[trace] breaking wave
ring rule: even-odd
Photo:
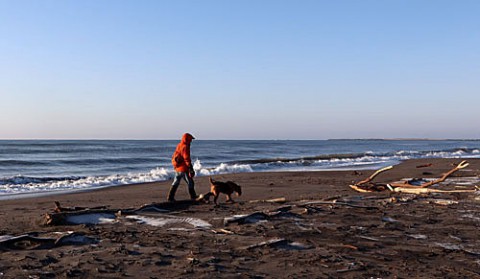
[[[194,168],[198,176],[207,176],[234,173],[280,171],[311,171],[341,169],[371,169],[396,164],[403,160],[419,158],[480,158],[480,149],[459,148],[445,151],[411,151],[405,150],[392,152],[378,153],[370,151],[362,153],[340,154],[334,154],[295,158],[270,158],[247,160],[239,160],[213,165],[203,165],[201,161],[197,159],[194,163]],[[77,176],[55,177],[39,177],[18,175],[10,177],[4,177],[0,179],[0,195],[67,190],[87,189],[130,184],[165,181],[173,178],[174,173],[171,168],[158,167],[146,172],[141,172],[100,176]]]

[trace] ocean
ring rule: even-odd
[[[173,170],[170,162],[171,156],[178,141],[174,140],[0,140],[0,198],[14,195],[42,193],[54,191],[64,191],[168,180],[173,177]],[[298,171],[312,171],[350,169],[375,169],[385,166],[398,164],[401,160],[416,158],[480,158],[480,140],[340,140],[194,140],[191,147],[192,159],[197,176],[203,176],[247,172]]]

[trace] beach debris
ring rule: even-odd
[[[167,209],[158,207],[158,205],[152,204],[146,204],[148,205],[144,205],[139,208],[132,210],[128,210],[128,209],[122,214],[131,214],[141,212],[150,212],[167,213],[171,211]],[[120,210],[120,214],[122,213]]]
[[[245,224],[263,222],[267,221],[273,218],[275,218],[302,219],[301,215],[296,213],[290,212],[293,206],[289,205],[288,206],[284,206],[272,211],[266,212],[258,211],[250,214],[234,215],[233,216],[224,218],[224,225],[227,226],[233,223],[241,224]]]
[[[52,238],[47,238],[39,237],[26,234],[17,236],[6,235],[0,236],[0,249],[5,250],[20,250],[39,249],[43,249],[53,247],[56,239]]]
[[[87,210],[98,210],[105,209],[108,207],[104,206],[92,207],[93,208],[83,207],[65,207],[61,206],[60,202],[56,201],[55,202],[55,207],[54,212],[60,213],[61,212],[69,212]]]
[[[149,217],[137,215],[130,215],[125,218],[132,219],[136,221],[140,224],[145,224],[153,226],[160,227],[176,224],[187,224],[192,226],[196,229],[209,229],[213,226],[211,224],[201,219],[189,217],[181,217],[164,215],[161,217]]]
[[[317,204],[324,205],[336,205],[352,207],[357,208],[371,209],[378,210],[378,208],[373,206],[356,205],[356,204],[346,202],[330,201],[326,201],[320,200],[322,201],[313,201],[303,202],[303,203],[298,205],[298,206],[303,207],[310,207],[313,205],[319,205]]]
[[[234,232],[229,230],[223,229],[215,229],[211,230],[213,233],[218,234],[226,234],[231,235],[235,234]]]
[[[60,203],[56,202],[55,213],[48,213],[44,215],[44,225],[77,225],[82,224],[93,225],[113,223],[121,221],[120,217],[126,216],[127,219],[135,220],[137,223],[160,227],[175,224],[187,224],[192,226],[196,229],[208,229],[212,227],[212,225],[205,221],[197,218],[185,217],[173,217],[165,214],[165,213],[171,211],[162,207],[164,206],[171,209],[172,203],[150,204],[142,206],[138,208],[120,209],[103,209],[104,207],[89,208],[85,207],[76,207],[70,208],[60,206]],[[141,216],[140,214],[145,212],[154,213],[162,213],[162,217],[153,217]],[[180,205],[188,205],[192,204],[192,201],[180,201]]]
[[[110,223],[114,221],[116,217],[114,210],[82,210],[78,211],[55,213],[46,213],[44,216],[43,224],[48,226],[61,225],[67,225],[90,224],[97,224]]]
[[[456,251],[461,250],[463,250],[463,245],[459,244],[445,243],[438,243],[438,242],[434,244],[446,250]]]
[[[365,192],[384,191],[386,188],[386,184],[382,184],[376,183],[374,184],[370,183],[375,177],[381,173],[389,170],[393,168],[393,166],[389,166],[378,170],[371,175],[367,178],[351,185],[350,186],[350,187],[359,192]]]
[[[353,250],[358,250],[358,247],[355,246],[350,244],[342,244],[338,247],[345,248]]]
[[[419,240],[424,240],[428,238],[427,235],[419,234],[406,234],[407,237]]]
[[[255,223],[269,219],[270,217],[269,215],[263,212],[253,212],[255,213],[240,215],[236,215],[229,217],[224,218],[224,225],[227,226],[230,224],[235,223],[242,224]]]
[[[461,169],[465,168],[470,164],[465,160],[455,165],[454,168],[443,174],[442,178],[434,179],[410,179],[399,182],[385,183],[375,183],[371,181],[381,173],[392,169],[394,166],[389,166],[378,170],[367,178],[363,180],[350,185],[351,188],[359,192],[378,192],[388,190],[403,193],[418,194],[441,193],[460,193],[475,192],[480,189],[476,186],[475,189],[467,190],[443,190],[426,188],[445,181],[447,177],[451,176],[452,174]]]
[[[287,211],[274,211],[268,213],[269,218],[282,218],[295,219],[299,219],[303,218],[298,214],[293,212]]]
[[[393,218],[387,216],[383,216],[381,220],[384,222],[391,223],[398,223],[399,221]]]
[[[462,242],[463,240],[459,237],[449,234],[448,236],[453,239],[457,241]]]
[[[335,271],[338,273],[344,273],[354,271],[358,271],[365,270],[366,267],[365,266],[363,263],[359,263],[351,262],[353,263],[349,263],[347,267],[343,269]]]
[[[95,225],[98,224],[103,224],[116,222],[116,218],[123,216],[136,215],[146,212],[159,213],[167,213],[174,209],[178,210],[179,209],[187,208],[192,205],[197,203],[196,201],[186,200],[182,200],[174,203],[168,202],[148,204],[137,208],[117,209],[109,209],[105,206],[91,207],[62,207],[59,202],[55,201],[54,213],[46,213],[44,216],[43,225],[51,226],[56,225],[66,225],[89,224]]]
[[[470,219],[477,221],[480,221],[480,217],[476,216],[473,214],[465,214],[461,216],[461,218],[465,218]]]
[[[395,192],[402,193],[416,194],[420,194],[441,193],[474,193],[480,190],[479,186],[475,186],[475,188],[470,190],[445,190],[426,188],[417,188],[419,189],[413,188],[407,188],[399,187],[393,188],[394,193]]]
[[[377,242],[382,241],[378,238],[372,237],[367,236],[357,235],[357,237],[363,239],[372,241]]]
[[[353,175],[358,176],[363,175],[363,173],[359,171],[355,170],[353,171]]]
[[[321,212],[325,210],[322,208],[317,207],[313,206],[306,205],[305,207],[304,205],[304,209],[302,213],[301,211],[301,214],[311,214]]]
[[[27,234],[16,236],[6,235],[0,236],[0,250],[21,250],[44,249],[50,249],[56,247],[67,245],[81,245],[94,244],[99,242],[94,238],[87,236],[83,233],[77,232],[58,232],[59,237],[47,237],[47,235],[51,235],[51,233],[44,233],[45,236],[41,237],[41,233],[35,233]]]
[[[425,188],[442,182],[446,180],[447,176],[448,177],[457,171],[461,169],[466,168],[470,164],[465,160],[458,164],[452,169],[444,174],[440,179],[428,181],[419,185],[413,185],[408,183],[390,183],[389,185],[393,187],[412,188],[420,187],[421,188]]]
[[[456,204],[460,203],[458,201],[443,199],[430,199],[426,201],[431,204],[444,205],[449,205]]]
[[[248,250],[265,247],[270,247],[289,250],[302,250],[311,249],[312,247],[313,246],[306,245],[299,242],[293,242],[288,240],[284,238],[274,238],[254,244],[239,248],[242,250]]]
[[[78,214],[74,215],[66,216],[64,221],[68,224],[78,225],[81,224],[87,224],[91,225],[102,224],[112,223],[116,220],[116,215],[113,213],[103,213],[98,213]]]
[[[282,206],[275,209],[274,211],[277,212],[287,212],[292,210],[293,206],[291,205],[285,205],[287,206]]]
[[[289,242],[284,238],[274,238],[269,240],[247,246],[242,248],[243,249],[247,250],[261,247],[268,246],[272,246],[282,244],[286,244]]]
[[[288,245],[284,247],[280,247],[289,250],[302,250],[311,249],[312,247],[311,245],[307,245],[299,242],[290,242],[286,244]]]
[[[248,202],[250,203],[283,203],[287,202],[286,198],[284,197],[280,197],[282,198],[277,198],[262,200],[252,200]]]
[[[462,251],[466,253],[471,255],[478,256],[480,255],[480,251],[479,250],[475,250],[468,248],[461,244],[443,243],[436,242],[435,245],[442,248],[446,250],[453,251]]]
[[[87,236],[83,233],[76,232],[72,232],[59,237],[55,242],[55,246],[72,245],[81,245],[94,244],[98,243],[98,240],[92,237]]]
[[[424,168],[429,167],[433,165],[432,163],[428,163],[428,164],[417,165],[416,168]]]

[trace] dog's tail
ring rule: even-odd
[[[211,176],[209,179],[211,184],[213,184],[215,181]]]

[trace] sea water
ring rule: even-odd
[[[171,179],[174,173],[171,164],[171,156],[178,141],[173,140],[2,140],[0,144],[0,196],[83,189],[148,182],[163,181]],[[403,160],[415,158],[480,158],[480,140],[194,140],[191,147],[192,160],[198,176],[202,176],[246,172],[289,171],[310,171],[348,169],[373,169],[396,164]]]

